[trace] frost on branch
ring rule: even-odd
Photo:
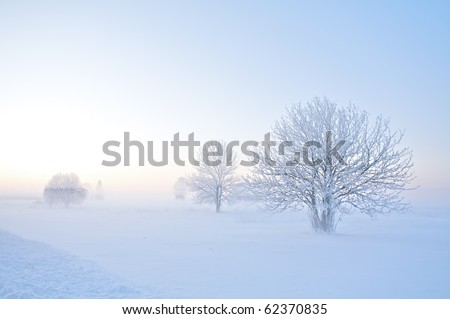
[[[74,173],[66,174],[58,173],[52,177],[46,186],[44,190],[44,199],[51,207],[55,204],[62,203],[66,208],[71,204],[80,204],[86,199],[87,195],[87,189],[83,187],[78,176]]]
[[[314,231],[330,232],[334,231],[343,214],[356,210],[369,215],[384,214],[393,211],[403,211],[410,206],[403,201],[402,193],[414,178],[412,171],[412,152],[407,148],[402,148],[400,144],[404,133],[390,131],[389,121],[379,116],[371,125],[367,113],[352,106],[341,108],[327,99],[315,98],[305,106],[299,105],[292,107],[282,119],[275,124],[273,135],[279,144],[283,141],[292,141],[294,146],[283,149],[272,147],[270,155],[274,161],[270,163],[263,160],[253,168],[253,173],[246,178],[250,189],[270,210],[300,209],[306,207]],[[326,147],[327,133],[335,146],[340,140],[345,141],[338,151],[344,162],[341,162],[332,157]],[[305,150],[304,145],[309,141],[318,141],[322,147],[315,144]],[[300,154],[307,156],[306,161]],[[263,158],[263,150],[259,154]]]
[[[222,155],[210,157],[211,163],[205,163],[205,153],[200,151],[197,155],[199,163],[194,172],[188,175],[185,180],[188,190],[193,193],[193,198],[196,203],[203,203],[214,204],[216,212],[219,212],[223,203],[230,203],[236,198],[235,191],[239,181],[236,172],[239,163],[236,155],[231,148],[229,154],[225,151],[227,150],[226,143],[219,143],[222,148]],[[207,149],[211,151],[217,151],[217,144],[206,143],[203,149]]]

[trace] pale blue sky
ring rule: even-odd
[[[142,141],[169,139],[177,132],[185,136],[193,130],[202,141],[209,139],[259,139],[283,113],[286,106],[322,95],[344,105],[351,101],[375,116],[380,113],[391,118],[393,129],[406,129],[405,143],[414,150],[418,182],[423,185],[422,193],[438,187],[445,198],[450,185],[449,150],[450,125],[450,3],[446,1],[396,2],[286,1],[71,1],[0,1],[0,129],[2,148],[0,160],[0,191],[7,193],[19,191],[40,192],[42,184],[59,170],[77,171],[84,180],[94,183],[100,177],[106,185],[125,185],[144,190],[170,190],[176,176],[183,174],[183,168],[103,168],[101,146],[108,139],[121,139],[125,129]]]

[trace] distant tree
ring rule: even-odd
[[[409,149],[400,147],[403,133],[391,132],[388,121],[379,116],[371,126],[367,112],[360,111],[353,106],[339,108],[327,99],[316,98],[305,106],[298,105],[288,110],[287,114],[274,126],[273,135],[280,146],[283,141],[293,141],[293,146],[271,154],[272,161],[261,161],[259,165],[254,166],[253,174],[248,177],[249,188],[270,210],[301,209],[305,205],[314,231],[330,232],[334,231],[343,214],[355,210],[370,215],[406,210],[409,205],[403,201],[401,194],[413,179],[412,166],[412,153]],[[330,137],[333,137],[333,145],[330,144]],[[337,159],[338,152],[343,161]]]
[[[104,197],[103,184],[101,180],[100,179],[97,183],[95,193],[95,199],[98,200],[103,200]]]
[[[194,172],[190,174],[186,177],[186,183],[189,191],[193,193],[194,201],[198,203],[207,203],[215,205],[216,213],[220,211],[223,204],[232,202],[234,198],[234,192],[239,180],[236,173],[238,165],[238,160],[236,154],[231,147],[228,156],[226,153],[226,143],[218,143],[206,143],[201,151],[196,154],[199,160],[199,166],[196,167]],[[208,155],[202,150],[208,150],[213,152],[222,153],[221,155],[216,155],[212,161],[208,163]],[[218,150],[218,145],[221,150]]]
[[[175,181],[174,188],[175,198],[180,200],[184,200],[187,189],[186,180],[184,177],[179,177],[176,182]]]
[[[71,204],[80,204],[86,199],[87,195],[87,189],[83,187],[78,176],[74,173],[65,174],[59,173],[54,175],[51,179],[47,184],[44,190],[44,199],[51,207],[55,204],[62,203],[66,208]]]

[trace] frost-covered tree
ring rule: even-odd
[[[83,187],[79,178],[75,173],[64,174],[59,172],[58,174],[54,175],[47,184],[44,190],[44,200],[51,206],[58,203],[62,203],[66,208],[71,204],[80,204],[86,199],[87,195],[87,189]]]
[[[180,200],[184,200],[185,199],[185,195],[187,191],[186,179],[183,177],[179,177],[176,182],[175,181],[174,188],[175,198]]]
[[[103,184],[101,180],[100,179],[97,183],[95,191],[95,199],[98,200],[103,200],[104,198]]]
[[[305,106],[298,105],[287,110],[287,114],[274,125],[273,136],[279,147],[271,147],[269,152],[260,150],[260,155],[266,158],[253,168],[253,172],[247,179],[250,190],[271,210],[300,209],[306,207],[314,231],[333,232],[344,213],[348,213],[356,210],[371,215],[406,210],[410,206],[403,201],[402,193],[413,179],[412,166],[412,151],[400,145],[404,132],[392,132],[389,127],[389,121],[379,116],[370,124],[367,112],[359,110],[352,105],[342,108],[326,99],[315,98]]]
[[[194,172],[188,175],[185,180],[189,191],[193,193],[193,199],[198,203],[205,203],[214,204],[216,212],[219,212],[223,204],[232,202],[234,197],[234,191],[239,181],[236,171],[238,164],[238,159],[236,153],[230,148],[229,150],[226,143],[212,142],[207,142],[197,154],[199,163]]]

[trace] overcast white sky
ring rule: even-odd
[[[426,197],[436,192],[445,197],[450,188],[449,147],[450,89],[450,4],[445,1],[400,2],[376,1],[369,5],[360,2],[292,1],[71,1],[0,1],[0,192],[4,194],[39,194],[46,181],[57,171],[75,171],[84,181],[93,183],[102,178],[106,189],[124,188],[138,192],[170,191],[177,176],[185,174],[183,168],[172,166],[161,168],[144,167],[102,168],[102,143],[112,139],[121,140],[125,130],[138,140],[170,140],[176,131],[184,136],[193,131],[201,141],[212,139],[261,139],[276,119],[283,115],[285,107],[318,96],[325,96],[345,106],[351,101],[374,116],[380,113],[391,118],[393,129],[406,129],[405,143],[414,150],[418,183],[424,186],[417,194]]]

